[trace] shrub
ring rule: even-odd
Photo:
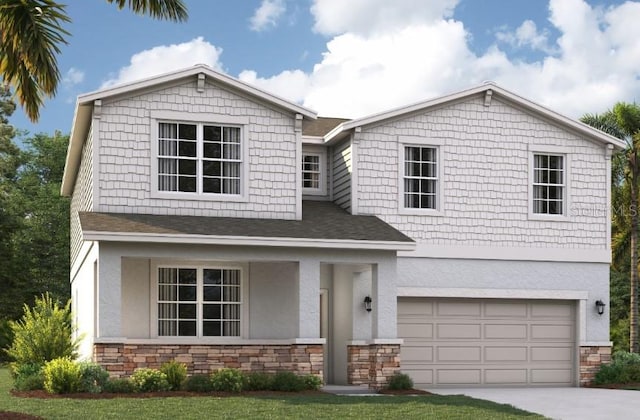
[[[209,392],[213,391],[213,387],[211,379],[208,375],[194,375],[186,379],[184,386],[185,390],[192,392]]]
[[[292,372],[288,371],[282,371],[275,374],[273,378],[272,386],[272,390],[276,391],[291,392],[299,392],[305,389],[305,384],[303,379],[299,376]]]
[[[272,389],[273,380],[273,376],[266,373],[258,372],[245,373],[243,379],[243,390],[252,391],[264,391]]]
[[[408,390],[413,388],[414,384],[412,379],[406,374],[400,373],[395,373],[390,379],[387,388],[391,390]]]
[[[136,392],[150,392],[167,391],[171,388],[165,374],[156,369],[144,368],[139,368],[135,370],[130,379]]]
[[[601,366],[594,379],[594,384],[598,385],[603,384],[614,384],[635,383],[640,382],[640,355],[627,352],[617,352],[613,355],[611,364]]]
[[[80,392],[101,393],[105,385],[109,378],[109,375],[107,371],[98,364],[87,362],[79,363],[81,375],[81,385]]]
[[[103,392],[112,393],[132,393],[135,391],[133,383],[129,379],[123,378],[113,378],[115,379],[110,379],[104,384],[103,388]]]
[[[30,309],[25,303],[23,318],[18,321],[8,321],[13,335],[13,341],[6,353],[13,359],[15,364],[34,363],[43,364],[58,358],[75,358],[78,345],[78,341],[72,339],[72,329],[70,305],[70,301],[64,306],[53,300],[51,296],[47,293],[36,299],[34,307]]]
[[[181,389],[183,384],[186,379],[187,375],[187,368],[185,364],[174,361],[170,361],[162,364],[160,371],[166,375],[169,384],[172,390],[177,390]]]
[[[243,375],[240,370],[231,368],[224,368],[214,372],[211,376],[211,383],[214,391],[231,392],[238,392],[242,391],[243,381]]]
[[[16,367],[15,371],[12,370],[12,374],[14,378],[14,388],[19,391],[41,390],[44,389],[44,378],[41,365],[33,363],[26,363]]]
[[[310,375],[304,375],[301,377],[304,385],[305,390],[319,390],[322,386],[322,381],[319,376],[308,374]]]
[[[47,392],[56,394],[73,393],[77,392],[81,389],[82,382],[80,366],[69,358],[59,358],[48,362],[44,366],[43,370],[44,380],[44,387]]]
[[[10,320],[6,319],[0,319],[0,363],[5,362],[10,360],[9,356],[6,351],[6,350],[11,344],[13,340],[13,334],[11,330],[10,324]]]

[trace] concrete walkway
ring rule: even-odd
[[[436,394],[447,395],[463,394],[472,397],[511,405],[524,410],[540,414],[553,419],[570,420],[587,420],[612,419],[617,420],[640,419],[640,391],[615,390],[587,388],[484,388],[445,389],[439,388],[427,390]]]

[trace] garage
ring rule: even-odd
[[[576,301],[535,300],[420,298],[398,298],[398,336],[404,340],[401,350],[401,370],[412,377],[416,386],[571,386],[575,385],[576,335]]]

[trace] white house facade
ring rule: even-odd
[[[190,373],[206,373],[225,366],[269,372],[284,370],[320,375],[327,383],[381,386],[398,370],[408,373],[419,386],[575,386],[589,382],[595,369],[610,356],[608,319],[610,243],[610,157],[623,143],[491,84],[356,120],[317,117],[313,112],[201,65],[184,70],[78,97],[61,193],[71,197],[71,278],[74,315],[82,338],[81,355],[103,364],[114,376],[127,376],[137,367],[155,367],[172,358],[187,363]]]

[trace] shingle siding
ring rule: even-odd
[[[358,176],[358,213],[377,215],[418,242],[439,245],[526,247],[549,247],[607,249],[607,178],[604,148],[493,98],[490,107],[484,107],[482,97],[475,97],[449,106],[387,122],[377,126],[363,127],[361,133],[355,133],[358,144],[357,166]],[[399,136],[413,136],[442,141],[444,177],[440,184],[444,191],[443,216],[403,215],[399,210],[399,167],[402,163],[399,154]],[[570,214],[566,221],[541,221],[529,219],[529,144],[536,145],[562,146],[569,151],[570,170],[569,174]]]
[[[296,197],[296,134],[294,130],[294,115],[287,115],[210,83],[202,93],[197,91],[195,80],[182,84],[103,104],[100,126],[100,172],[99,176],[100,198],[99,209],[106,212],[262,218],[295,219]],[[248,139],[243,139],[248,146],[249,172],[247,202],[220,201],[215,198],[208,200],[173,199],[151,198],[152,161],[151,142],[151,115],[152,111],[168,111],[248,118]]]
[[[352,147],[349,140],[337,145],[333,149],[333,169],[332,173],[333,179],[332,185],[333,191],[333,199],[336,204],[348,211],[351,209],[351,190],[352,180],[351,176],[352,168]]]
[[[78,213],[93,210],[93,192],[92,188],[93,182],[93,136],[91,130],[83,147],[81,160],[77,175],[71,202],[70,215],[71,213],[70,224],[70,251],[71,263],[72,265],[79,253],[82,242],[82,235]]]

